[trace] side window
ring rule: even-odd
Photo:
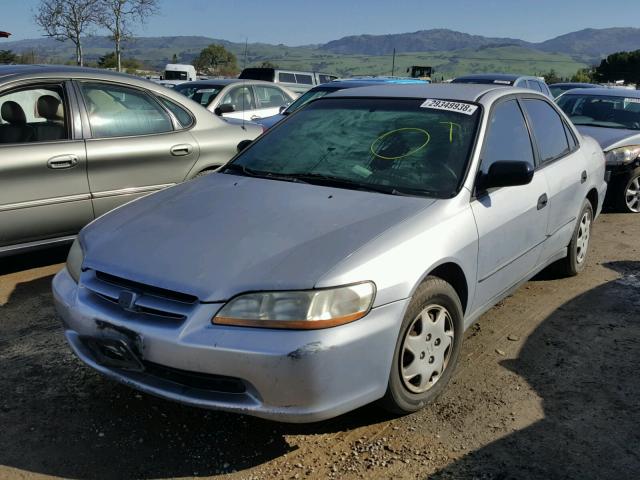
[[[191,115],[187,110],[180,106],[176,103],[164,97],[160,97],[159,99],[164,106],[173,113],[182,128],[189,128],[194,122],[194,121]]]
[[[319,83],[327,83],[332,81],[335,77],[330,75],[324,74],[320,74],[318,75],[319,81]]]
[[[522,112],[516,100],[503,101],[494,108],[489,124],[483,152],[480,170],[484,174],[488,173],[490,166],[496,161],[525,161],[534,166],[534,156],[530,136]]]
[[[60,85],[26,87],[11,91],[0,96],[0,144],[23,143],[31,143],[66,140],[70,139],[68,124],[68,109],[64,94],[64,88]]]
[[[295,74],[296,82],[299,84],[313,85],[313,79],[311,75],[303,74]]]
[[[239,111],[252,110],[256,109],[255,100],[251,88],[247,86],[243,86],[239,87],[236,87],[230,90],[223,98],[220,104],[231,104],[234,108],[235,111]]]
[[[543,91],[540,86],[539,82],[538,82],[534,80],[527,80],[527,85],[529,89],[542,93]]]
[[[254,89],[256,96],[261,108],[276,108],[288,104],[291,100],[281,89],[272,86],[254,85]]]
[[[524,99],[523,103],[531,122],[531,126],[539,151],[543,163],[563,155],[569,152],[569,146],[564,125],[560,116],[548,103],[542,100],[532,99]]]
[[[569,145],[570,150],[573,151],[578,146],[577,141],[574,136],[574,135],[571,130],[563,120],[563,124],[567,138]]]
[[[97,83],[88,83],[82,82],[80,85],[87,110],[93,138],[107,138],[155,134],[173,131],[173,127],[170,117],[154,99],[142,91],[122,86]]]
[[[295,75],[292,73],[279,72],[278,78],[279,82],[290,83],[296,83]]]

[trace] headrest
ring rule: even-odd
[[[18,103],[14,101],[7,101],[2,104],[0,111],[0,115],[3,120],[11,124],[26,124],[26,116],[24,111]]]
[[[63,120],[62,104],[60,100],[55,97],[51,95],[43,95],[38,98],[36,107],[37,113],[40,117],[44,118],[51,121],[56,120]]]

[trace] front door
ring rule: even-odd
[[[546,237],[549,210],[544,200],[547,190],[547,182],[543,172],[537,171],[528,185],[497,188],[487,192],[476,192],[476,197],[471,204],[477,227],[479,239],[476,294],[474,302],[474,310],[486,306],[527,276],[538,264],[542,247]],[[531,139],[520,106],[515,98],[510,98],[496,105],[490,115],[488,130],[482,153],[481,174],[486,174],[491,164],[496,161],[507,160],[528,161],[533,167],[535,163]]]
[[[0,92],[0,253],[20,244],[47,241],[56,238],[74,235],[93,218],[93,213],[87,179],[87,166],[84,142],[78,132],[74,131],[72,105],[76,105],[64,81],[54,82],[32,82],[14,86]]]
[[[198,158],[199,149],[191,134],[177,125],[156,97],[144,90],[112,83],[87,81],[78,83],[86,109],[90,136],[86,141],[89,184],[96,217],[124,203],[183,181]]]

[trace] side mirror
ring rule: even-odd
[[[222,104],[220,105],[214,109],[214,113],[218,116],[225,114],[234,112],[235,110],[234,106],[231,104]]]
[[[252,142],[252,140],[245,139],[247,140],[243,140],[237,144],[237,152],[239,153],[241,152],[249,146]]]
[[[279,107],[279,114],[282,114],[284,111],[289,106],[287,105],[283,105]]]
[[[523,161],[496,161],[490,167],[488,173],[480,176],[478,180],[477,185],[479,190],[487,190],[490,188],[525,185],[530,183],[534,174],[534,167],[530,163]]]

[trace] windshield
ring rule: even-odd
[[[228,166],[224,173],[244,174],[288,181],[302,181],[339,187],[388,193],[447,198],[456,194],[463,179],[474,142],[480,109],[469,103],[411,99],[355,98],[325,99],[312,103],[266,134]]]
[[[223,89],[225,85],[207,85],[181,84],[175,87],[175,90],[194,101],[199,103],[204,106],[207,107]]]
[[[185,71],[172,71],[169,70],[165,71],[165,79],[168,80],[188,80],[188,73]]]
[[[338,87],[334,89],[311,90],[306,92],[294,101],[283,113],[288,114],[292,113],[313,100],[323,97],[332,92],[339,90]]]
[[[621,128],[635,130],[640,130],[640,98],[633,98],[618,96],[610,96],[568,93],[559,98],[557,102],[560,107],[570,118],[575,125],[585,125],[612,128]]]

